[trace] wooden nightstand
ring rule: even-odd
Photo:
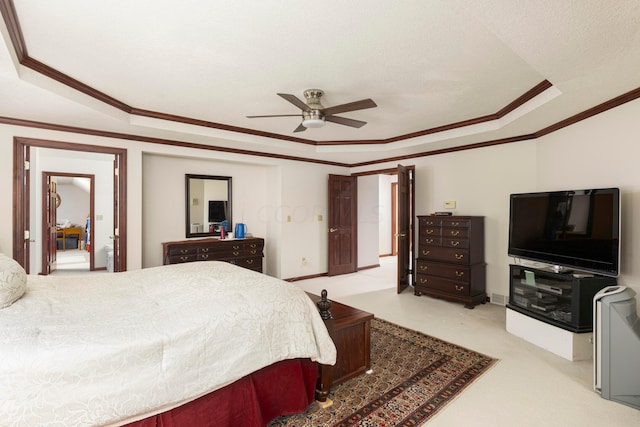
[[[370,325],[374,315],[365,311],[336,302],[332,300],[330,310],[332,318],[324,321],[337,350],[337,360],[335,366],[319,365],[319,386],[316,398],[321,402],[325,401],[331,387],[363,373],[371,369],[371,342]],[[310,298],[316,303],[321,299],[318,295],[309,294]],[[318,395],[324,393],[324,396]]]

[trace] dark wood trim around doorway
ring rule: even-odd
[[[119,148],[36,139],[19,137],[14,137],[13,192],[13,206],[14,210],[13,223],[13,258],[17,261],[29,272],[30,263],[29,256],[29,251],[31,236],[27,235],[30,223],[30,175],[29,170],[30,148],[35,147],[83,152],[109,154],[114,155],[120,168],[119,173],[119,184],[114,191],[117,195],[119,202],[114,201],[116,212],[119,217],[119,260],[120,271],[126,271],[127,245],[127,224],[126,220],[127,204],[127,150]]]

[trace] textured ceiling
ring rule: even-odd
[[[28,58],[46,66],[40,70],[21,60],[10,38],[11,29],[3,28],[5,46],[0,49],[0,115],[50,123],[350,163],[380,159],[529,134],[640,87],[640,1],[542,0],[531,2],[492,0],[325,1],[313,7],[303,1],[242,1],[192,0],[183,2],[114,0],[109,2],[16,0],[1,0],[6,9],[13,6]],[[368,122],[360,129],[329,123],[323,128],[294,133],[301,120],[297,117],[248,119],[247,115],[296,114],[300,111],[275,93],[301,94],[307,88],[323,89],[325,107],[371,97],[379,107],[339,115]],[[500,117],[492,117],[546,80],[550,87]],[[109,103],[74,88],[72,80],[113,101]],[[51,70],[64,76],[62,83],[50,78]]]

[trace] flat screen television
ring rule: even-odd
[[[227,219],[226,211],[227,211],[227,201],[210,200],[208,203],[208,223],[219,223]]]
[[[557,266],[609,276],[617,277],[619,273],[620,243],[620,193],[618,188],[542,192],[510,194],[510,210],[508,254],[513,257],[541,262]]]

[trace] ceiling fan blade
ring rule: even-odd
[[[377,104],[373,100],[369,99],[365,99],[353,102],[334,106],[325,108],[321,111],[326,115],[328,115],[346,112],[371,108],[377,107]]]
[[[290,114],[286,115],[262,115],[248,116],[245,117],[249,118],[258,118],[277,117],[299,117],[302,115],[300,114]]]
[[[304,111],[310,111],[310,109],[308,105],[294,95],[290,94],[286,94],[278,93],[279,96],[293,104],[300,109]]]
[[[359,128],[365,125],[367,122],[352,119],[341,117],[331,115],[329,116],[325,116],[325,120],[331,122],[352,127]]]
[[[306,130],[306,126],[305,128],[302,123],[292,132],[301,132]]]

